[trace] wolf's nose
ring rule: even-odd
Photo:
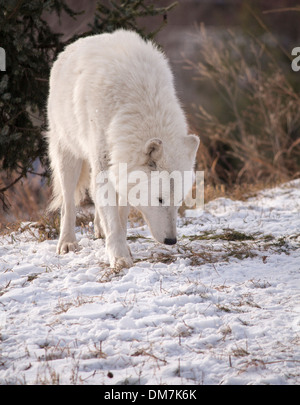
[[[164,240],[164,244],[169,245],[173,245],[177,243],[177,238],[165,238]]]

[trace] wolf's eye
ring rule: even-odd
[[[162,204],[163,204],[163,199],[162,198],[158,198],[159,203]]]
[[[156,169],[157,167],[156,163],[154,161],[150,159],[148,163],[148,166],[152,169]]]

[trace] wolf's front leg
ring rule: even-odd
[[[126,232],[123,227],[119,214],[118,206],[106,206],[102,207],[98,205],[97,209],[98,213],[101,218],[101,224],[105,235],[106,241],[106,250],[109,257],[110,265],[113,268],[119,270],[123,268],[128,268],[132,266],[133,262],[131,256],[130,250],[127,244],[126,236]]]
[[[133,265],[130,250],[127,244],[126,236],[126,232],[123,227],[119,216],[118,207],[110,207],[106,206],[99,209],[100,214],[102,219],[105,234],[106,238],[106,248],[109,258],[110,262],[110,266],[115,269],[129,268]]]
[[[110,266],[115,269],[119,270],[123,268],[128,268],[133,266],[133,262],[130,251],[125,238],[115,235],[110,237],[106,239],[106,247],[110,262]]]
[[[116,196],[116,192],[113,183],[109,182],[106,184],[104,180],[107,179],[107,172],[99,167],[95,166],[92,170],[91,194],[95,204],[96,214],[95,221],[99,223],[106,240],[106,250],[109,257],[110,265],[113,268],[119,270],[125,267],[127,268],[131,267],[133,263],[128,245],[127,246],[126,233],[124,227],[125,215],[122,215],[122,222],[119,213],[119,208],[117,202],[117,198],[112,198]],[[108,186],[108,196],[112,199],[106,200],[106,186]],[[102,182],[105,185],[102,189]]]

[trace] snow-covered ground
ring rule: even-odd
[[[39,241],[35,236],[36,228],[30,227],[0,237],[0,384],[196,384],[300,384],[300,179],[265,192],[244,202],[221,198],[207,204],[204,211],[195,211],[193,217],[180,218],[178,222],[179,242],[176,246],[162,246],[152,240],[146,227],[137,226],[129,229],[129,242],[135,261],[135,266],[116,274],[108,268],[103,240],[95,240],[90,228],[78,228],[77,234],[81,247],[81,251],[63,256],[55,255],[56,240]]]

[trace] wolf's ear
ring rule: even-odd
[[[194,135],[189,135],[184,138],[184,142],[186,147],[187,148],[189,157],[194,161],[200,143],[200,139],[198,136]]]
[[[144,148],[144,153],[147,155],[148,159],[155,162],[161,158],[163,151],[163,143],[161,139],[157,138],[153,138],[149,140],[148,140]]]

